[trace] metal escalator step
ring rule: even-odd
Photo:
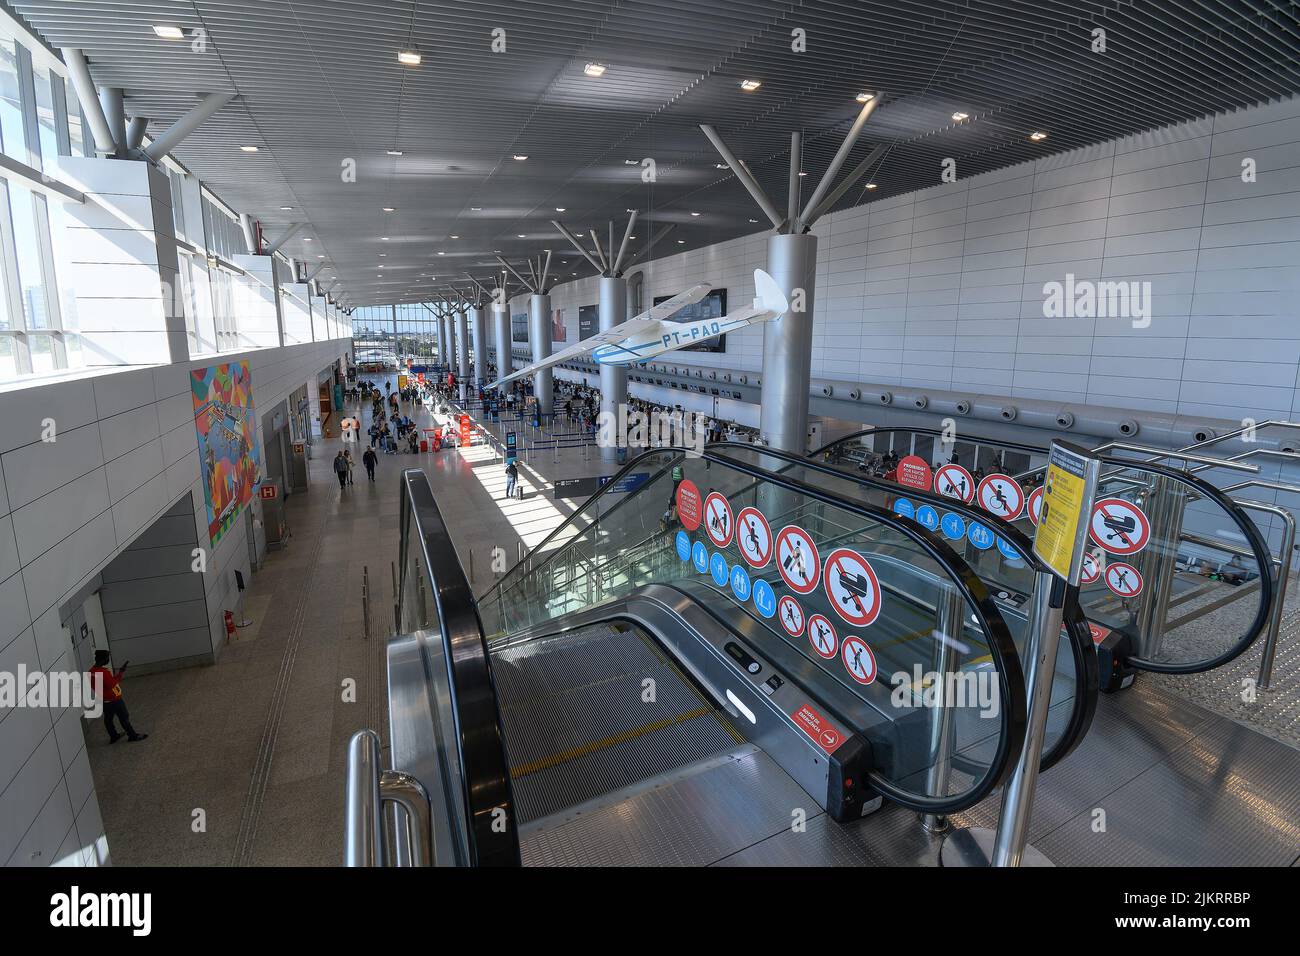
[[[743,739],[695,689],[683,679],[655,643],[638,630],[622,624],[605,624],[493,651],[493,663],[519,820],[523,824],[623,788],[634,782],[728,750]]]

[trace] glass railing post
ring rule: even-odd
[[[1029,698],[1028,723],[1025,742],[1012,775],[1004,789],[997,833],[992,856],[992,865],[1003,867],[1020,866],[1025,855],[1029,823],[1045,738],[1062,624],[1065,589],[1064,583],[1045,570],[1036,574],[1029,629],[1023,658],[1027,660],[1026,689]],[[1030,848],[1034,856],[1042,856]]]
[[[1158,658],[1166,624],[1183,521],[1185,494],[1179,483],[1165,476],[1155,476],[1146,499],[1147,512],[1151,525],[1153,538],[1141,556],[1138,567],[1146,586],[1146,594],[1142,596],[1135,620],[1138,644],[1137,656],[1151,661]]]
[[[930,715],[929,748],[932,762],[928,771],[926,793],[931,796],[946,796],[949,785],[952,752],[955,736],[955,712],[947,695],[948,675],[954,665],[955,651],[964,629],[965,603],[960,593],[954,588],[945,588],[939,609],[939,626],[935,634],[931,673],[937,684],[937,703]],[[945,815],[928,813],[921,815],[921,824],[928,833],[939,833],[946,831],[950,825]]]

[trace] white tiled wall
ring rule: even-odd
[[[813,377],[938,388],[1229,418],[1292,417],[1300,408],[1296,377],[1300,348],[1300,101],[1296,98],[1153,131],[838,212],[816,224],[819,246],[812,363]],[[766,264],[766,233],[654,260],[645,266],[645,303],[703,280],[728,289],[729,307],[753,296],[752,271]],[[1067,272],[1079,279],[1151,281],[1153,320],[1144,330],[1122,319],[1043,318],[1043,284],[1064,279]],[[672,361],[755,370],[761,367],[762,326],[728,336],[726,355],[677,352]],[[578,340],[578,306],[597,303],[596,279],[559,284],[552,292],[553,308],[564,309],[569,344]],[[1255,160],[1257,181],[1242,182],[1242,160]]]
[[[200,543],[206,544],[206,526],[189,370],[223,361],[247,360],[252,370],[254,407],[271,408],[338,359],[348,346],[341,340],[204,358],[188,363],[106,372],[28,387],[17,384],[0,391],[4,412],[0,417],[0,671],[76,670],[72,645],[60,621],[60,606],[95,577],[184,495],[192,495]],[[77,711],[15,708],[0,711],[0,864],[43,865],[57,861],[92,864],[103,851],[102,828]],[[211,652],[220,651],[220,611],[232,606],[233,567],[250,572],[244,522],[237,522],[210,556],[204,582]],[[40,440],[52,421],[55,441]]]

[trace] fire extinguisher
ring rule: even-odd
[[[224,622],[228,640],[234,636],[236,632],[236,626],[233,612],[229,610],[223,611]]]

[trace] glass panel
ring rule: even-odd
[[[21,286],[21,293],[27,329],[42,329],[50,327],[49,316],[41,266],[40,247],[37,233],[36,214],[32,193],[24,187],[10,180],[8,185]]]
[[[761,626],[764,654],[802,657],[799,673],[819,700],[829,701],[872,742],[879,780],[909,795],[953,797],[981,790],[1000,769],[1001,747],[1008,746],[1001,667],[1006,625],[996,619],[1001,638],[990,638],[982,613],[949,569],[962,562],[942,545],[934,552],[904,523],[873,507],[804,492],[769,479],[765,473],[709,457],[691,457],[676,449],[647,453],[628,469],[646,477],[634,494],[599,494],[480,600],[480,614],[489,642],[553,620],[575,610],[616,600],[647,584],[671,585],[733,605]],[[767,555],[758,563],[742,555],[741,541]],[[711,508],[714,494],[724,499],[729,519]],[[936,698],[933,686],[950,690]]]
[[[56,174],[58,169],[58,150],[55,123],[53,95],[51,89],[51,75],[49,69],[35,64],[33,69],[36,98],[36,108],[43,170],[52,175]]]
[[[29,158],[26,149],[18,77],[18,69],[14,41],[9,37],[0,35],[0,139],[3,143],[3,153],[27,165]]]
[[[17,355],[18,344],[12,335],[0,334],[0,380],[16,378],[19,373]]]
[[[58,367],[55,346],[51,335],[45,334],[29,334],[27,338],[30,350],[33,374],[40,374],[54,372]]]
[[[78,156],[93,155],[93,150],[86,141],[79,101],[75,92],[70,83],[65,83],[65,96],[71,155]]]

